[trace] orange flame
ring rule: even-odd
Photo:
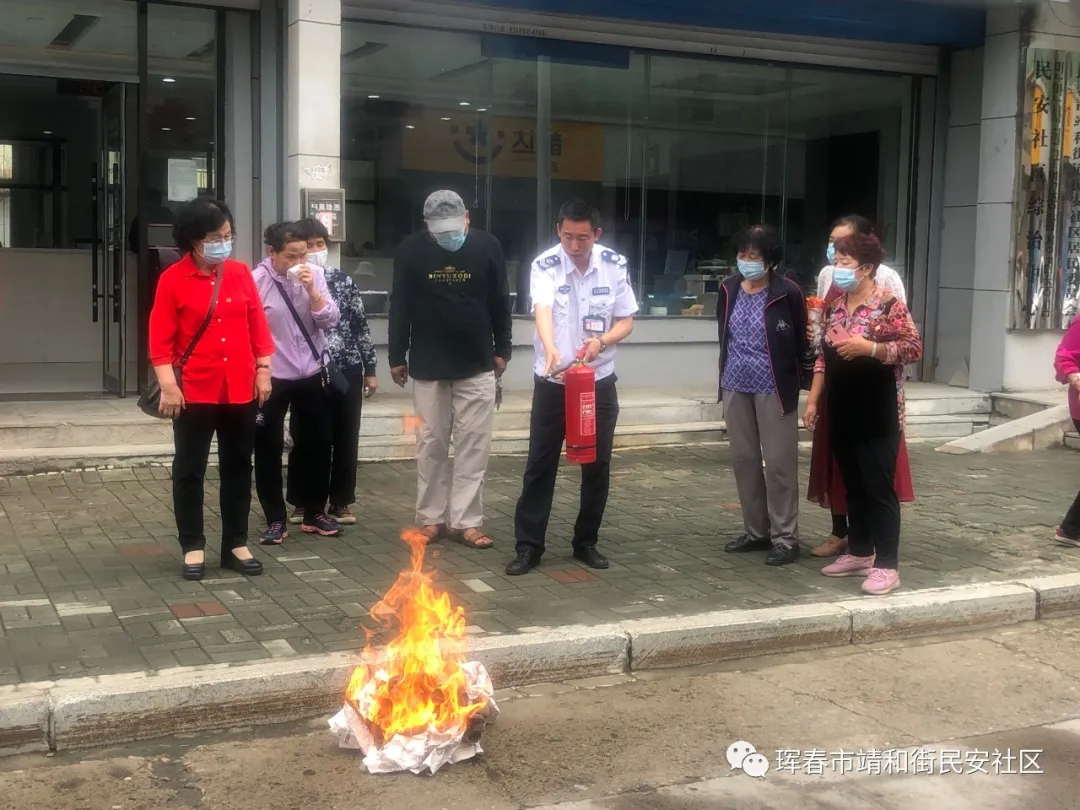
[[[466,623],[463,607],[453,606],[447,593],[434,589],[431,575],[423,570],[427,539],[417,531],[405,531],[401,538],[411,546],[411,567],[401,573],[382,599],[369,613],[374,620],[397,629],[397,635],[383,650],[373,654],[369,645],[364,654],[379,662],[370,666],[362,665],[354,671],[346,692],[346,699],[375,732],[379,746],[399,733],[405,736],[431,730],[442,732],[464,729],[470,718],[485,707],[487,700],[469,704],[466,691],[467,683],[462,666],[465,662],[463,643]],[[371,693],[370,707],[365,713],[358,704],[361,693]]]
[[[420,417],[415,415],[407,415],[403,417],[403,432],[406,434],[415,434],[419,432],[422,426],[422,421]]]

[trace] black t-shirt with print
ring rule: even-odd
[[[464,246],[453,252],[441,248],[425,230],[407,237],[398,248],[394,263],[394,277],[389,310],[389,363],[392,368],[405,365],[407,355],[410,377],[427,381],[464,379],[493,369],[495,355],[510,360],[512,341],[511,308],[504,254],[497,239],[485,231],[470,228]]]

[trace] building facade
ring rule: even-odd
[[[855,211],[875,221],[928,344],[920,377],[992,390],[1050,384],[1049,363],[1077,287],[1069,274],[1072,207],[1072,156],[1072,87],[1080,87],[1069,45],[1080,40],[1080,15],[1069,2],[991,7],[892,0],[763,0],[741,9],[689,1],[573,4],[562,0],[488,0],[487,5],[409,0],[244,0],[182,4],[127,0],[0,0],[0,105],[0,346],[0,395],[134,391],[146,378],[146,321],[157,275],[174,257],[169,226],[176,207],[198,193],[226,198],[236,216],[239,259],[258,260],[264,225],[301,214],[303,189],[343,189],[336,259],[365,290],[377,342],[383,341],[394,246],[421,224],[422,199],[434,188],[454,187],[469,204],[473,224],[492,231],[504,244],[516,305],[515,342],[526,352],[531,336],[526,297],[529,259],[554,242],[554,213],[565,199],[582,197],[599,205],[605,243],[627,256],[644,316],[619,361],[627,385],[706,388],[716,377],[716,284],[732,268],[731,237],[747,224],[765,220],[782,230],[787,273],[812,289],[833,219]],[[510,385],[529,385],[528,362],[511,364]]]

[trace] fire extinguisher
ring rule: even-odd
[[[577,353],[577,359],[565,372],[566,457],[568,462],[580,464],[596,462],[596,412],[595,373],[593,369],[584,363],[584,347]]]

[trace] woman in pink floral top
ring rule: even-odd
[[[826,576],[866,576],[861,590],[870,595],[884,595],[899,587],[898,560],[900,509],[894,481],[904,421],[904,367],[922,357],[921,338],[904,303],[874,280],[884,252],[876,235],[855,234],[835,241],[834,283],[845,293],[833,301],[824,315],[824,341],[818,346],[814,380],[804,418],[807,428],[814,429],[820,404],[824,404],[835,457],[847,492],[849,528],[849,551],[823,570]]]

